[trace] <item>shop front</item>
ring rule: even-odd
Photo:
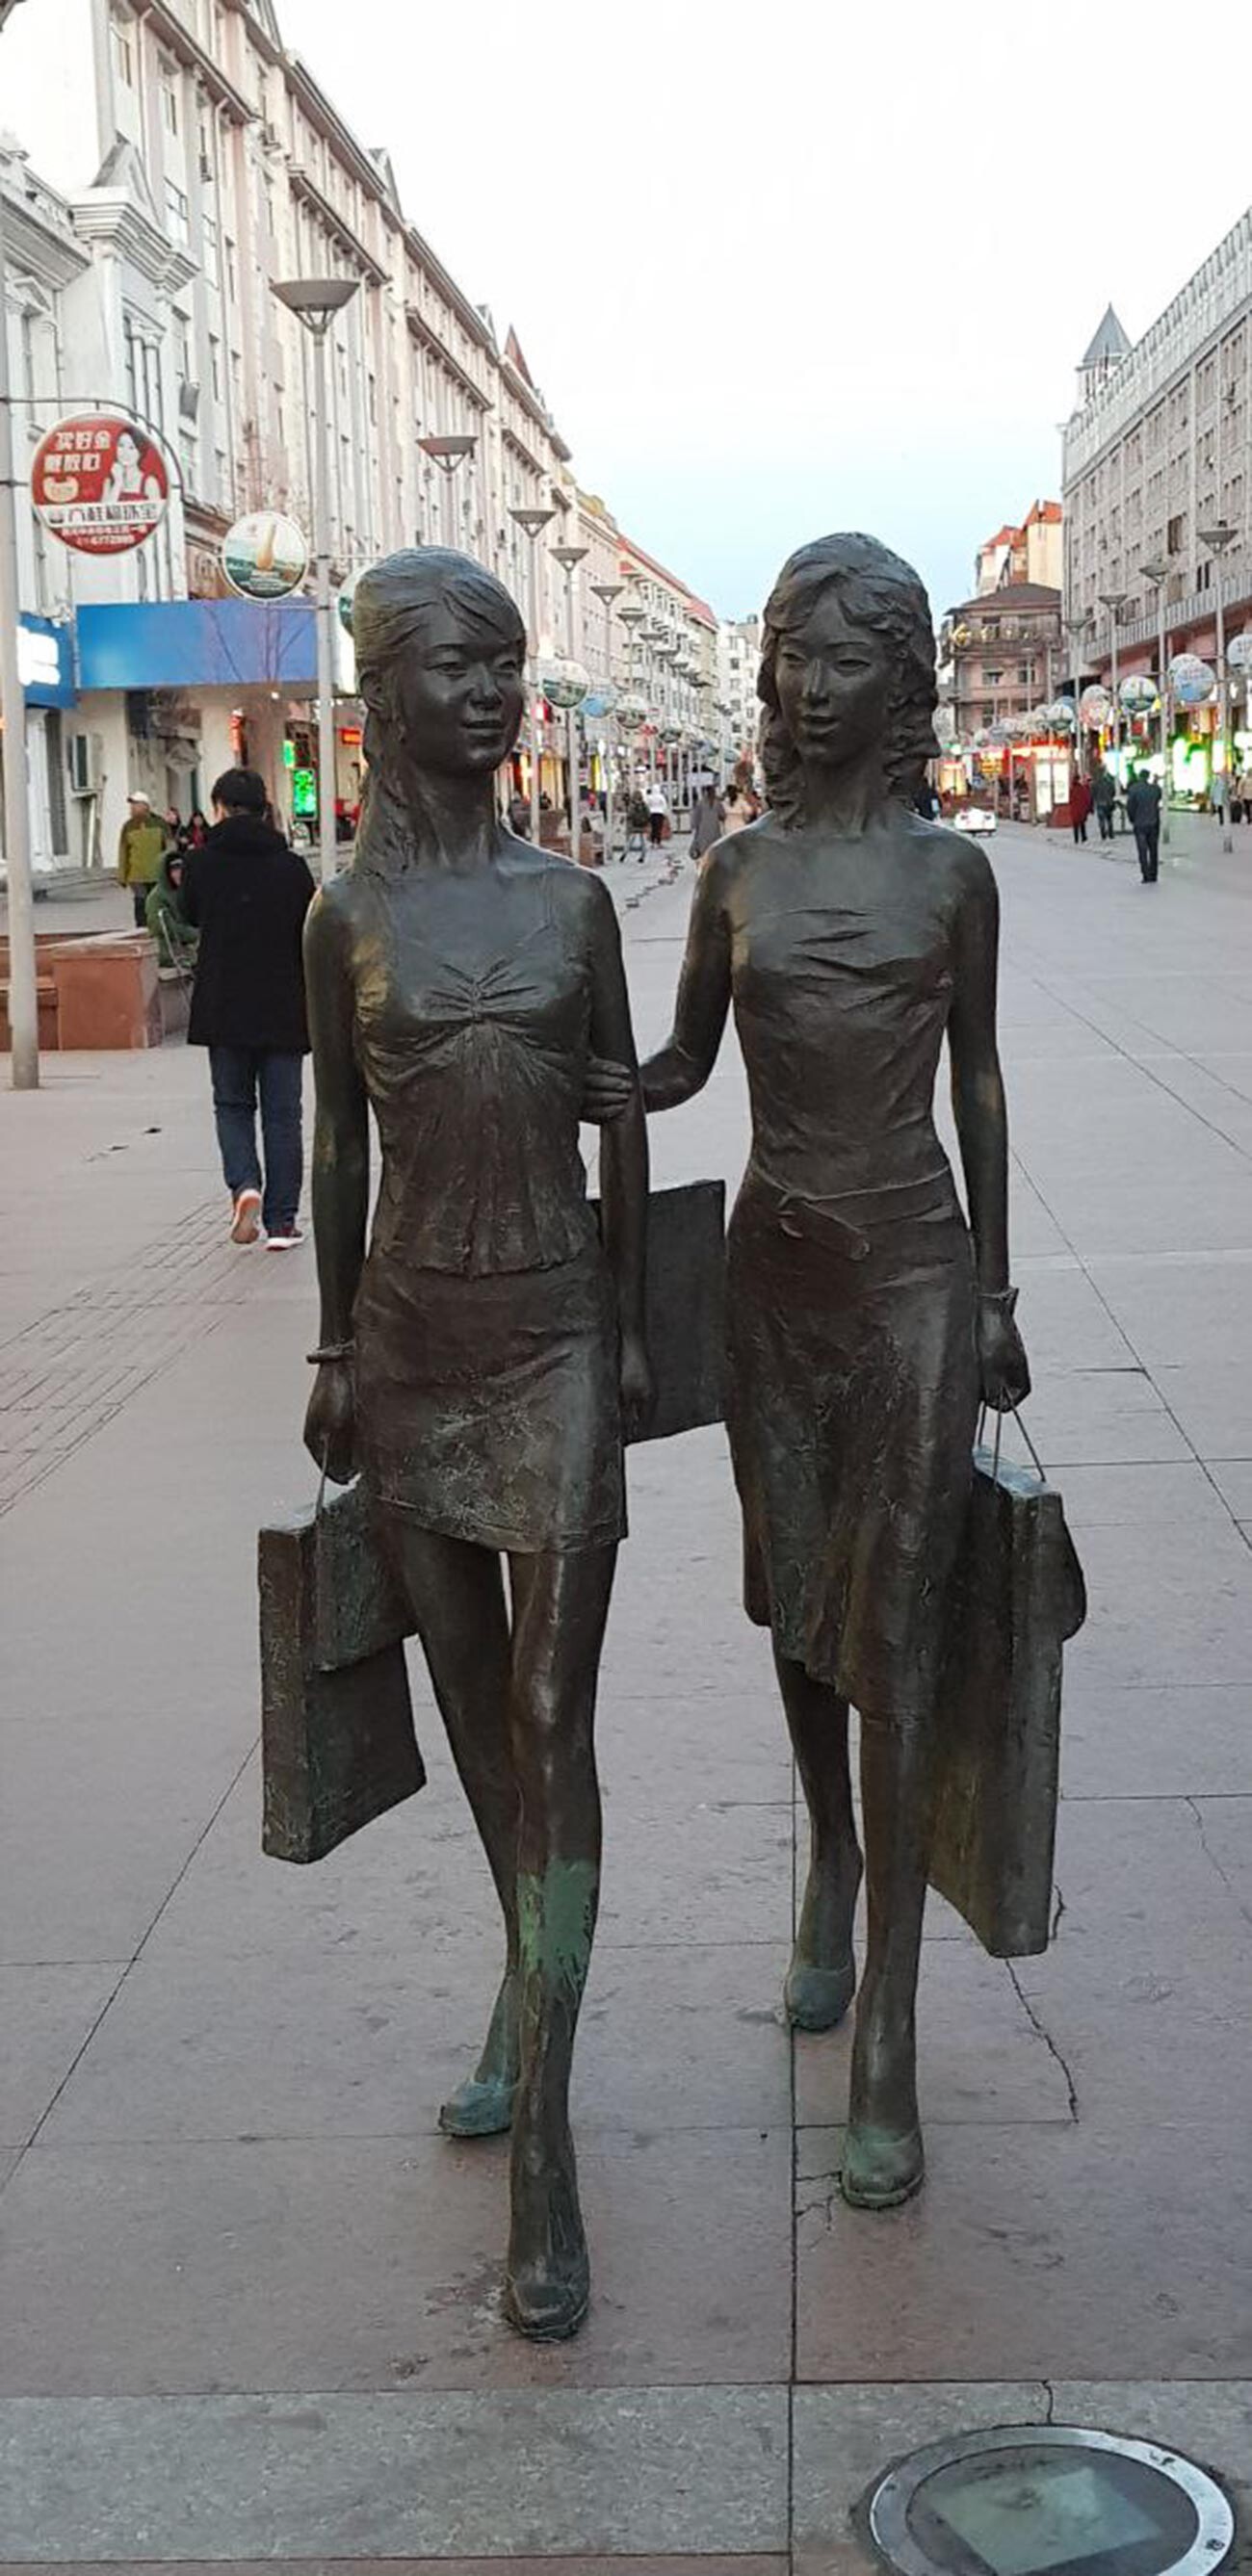
[[[29,790],[31,865],[40,874],[75,860],[67,794],[65,720],[75,703],[71,626],[22,612],[18,622],[18,665],[25,705],[25,749]],[[0,856],[3,852],[3,765],[7,746],[0,721]]]

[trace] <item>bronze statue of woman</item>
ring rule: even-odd
[[[744,1522],[747,1611],[771,1630],[777,1673],[811,1822],[811,1862],[785,1998],[792,2021],[807,2030],[833,2027],[854,1998],[853,1921],[862,1869],[849,1779],[849,1702],[859,1709],[869,1937],[856,2023],[842,2191],[856,2205],[888,2208],[917,2190],[925,2170],[915,2082],[915,2008],[933,1809],[933,1738],[950,1585],[965,1520],[979,1400],[1001,1409],[1029,1391],[1007,1262],[1007,1122],[996,1040],[997,890],[985,854],[954,831],[921,821],[910,802],[933,744],[934,644],[926,595],[914,571],[877,541],[840,534],[800,549],[785,565],[766,608],[761,670],[768,811],[712,848],[701,863],[671,1041],[641,1069],[648,1110],[684,1103],[709,1079],[732,1004],[751,1094],[752,1152],[730,1227],[728,1424]],[[933,1093],[945,1034],[969,1214],[968,1231],[933,1121]]]
[[[571,2055],[597,1909],[602,1829],[592,1730],[598,1667],[623,1517],[622,1418],[647,1409],[648,1373],[642,1330],[648,1153],[636,1076],[601,1152],[603,1246],[587,1196],[577,1131],[589,1049],[635,1066],[630,1016],[613,905],[598,880],[512,834],[499,819],[494,781],[517,736],[524,700],[525,627],[513,600],[480,565],[428,549],[393,556],[360,577],[353,618],[371,765],[354,868],[323,888],[310,913],[305,958],[317,1099],[313,1192],[322,1338],[305,1442],[338,1482],[359,1469],[415,1625],[505,1916],[506,1970],[477,2071],[441,2110],[441,2126],[461,2138],[513,2129],[506,2314],[524,2334],[552,2338],[574,2333],[587,2308],[589,2273],[567,2108]],[[382,1148],[378,1199],[367,1256],[370,1108]]]

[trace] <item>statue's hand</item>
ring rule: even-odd
[[[351,1361],[344,1359],[320,1363],[307,1410],[304,1429],[305,1445],[319,1470],[324,1467],[330,1481],[342,1485],[351,1481],[356,1469],[355,1446],[355,1408]]]
[[[646,1427],[654,1399],[653,1383],[647,1350],[641,1334],[624,1334],[621,1341],[619,1383],[624,1434],[627,1439],[638,1438]]]
[[[1031,1380],[1025,1349],[1012,1312],[1002,1303],[980,1299],[977,1312],[977,1345],[982,1401],[991,1409],[1001,1413],[1024,1403],[1030,1392]]]
[[[580,1115],[585,1123],[600,1125],[611,1124],[625,1113],[636,1093],[636,1078],[629,1066],[593,1055],[588,1058]]]

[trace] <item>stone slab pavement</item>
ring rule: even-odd
[[[739,1610],[736,1516],[720,1434],[640,1451],[603,1676],[606,1898],[577,2070],[577,2119],[597,2285],[585,2335],[555,2352],[520,2347],[498,2316],[506,2158],[438,2138],[434,2109],[477,2039],[496,1965],[490,1891],[420,1674],[414,1684],[430,1789],[307,1874],[260,1858],[254,1567],[255,1527],[311,1494],[298,1434],[315,1316],[311,1250],[282,1258],[226,1246],[202,1061],[193,1053],[51,1059],[38,1097],[0,1096],[0,1653],[0,2567],[463,2570],[509,2556],[520,2569],[854,2572],[850,2506],[880,2466],[947,2427],[1057,2419],[1173,2440],[1252,2492],[1252,841],[1176,831],[1160,887],[1142,890],[1131,859],[1004,828],[994,846],[1006,917],[1002,1026],[1013,1124],[1015,1267],[1036,1378],[1034,1436],[1066,1496],[1091,1583],[1091,1621],[1069,1656],[1056,1939],[1043,1960],[991,1963],[942,1904],[932,1905],[920,2002],[929,2186],[893,2218],[848,2213],[834,2189],[850,2040],[791,2040],[778,2013],[803,1848],[765,1646]],[[614,870],[642,1044],[664,1034],[681,949],[689,873]],[[731,1044],[704,1095],[652,1129],[658,1183],[742,1167],[745,1089]]]

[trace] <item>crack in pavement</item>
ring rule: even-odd
[[[1195,1796],[1187,1796],[1183,1802],[1194,1818],[1203,1852],[1244,1921],[1252,1925],[1252,1909],[1245,1904],[1209,1842],[1200,1805]]]
[[[1080,2116],[1076,2086],[1065,2057],[1023,1988],[1013,1961],[1004,1961],[1011,1984],[1026,2015],[1037,2036],[1042,2040],[1060,2070],[1066,2085],[1070,2120],[1077,2125]]]

